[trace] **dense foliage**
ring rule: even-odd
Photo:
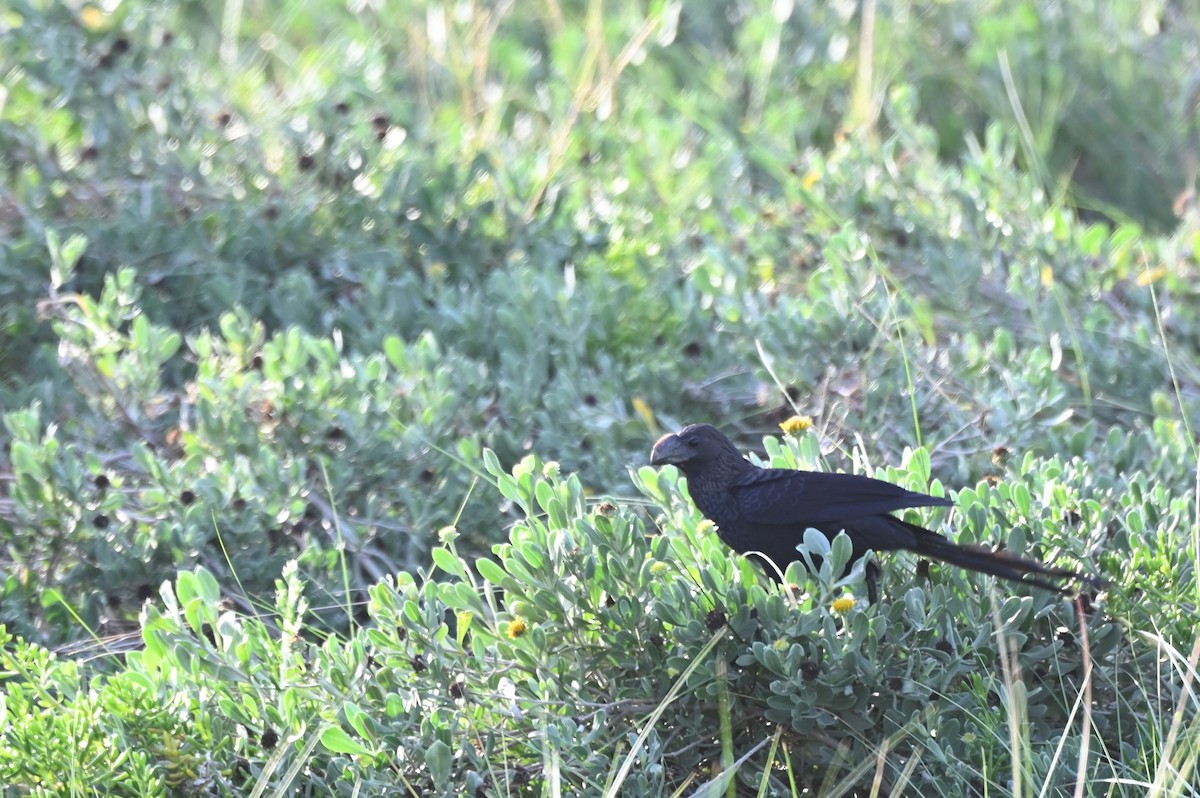
[[[1194,610],[1200,598],[1195,421],[1200,403],[1200,302],[1192,180],[1194,77],[1162,65],[1190,63],[1198,23],[1174,4],[1069,2],[612,4],[287,4],[283,7],[13,2],[0,15],[0,402],[6,434],[0,490],[0,784],[12,794],[242,794],[255,788],[311,794],[652,795],[918,790],[948,795],[1157,789],[1187,796],[1198,754]],[[895,557],[885,561],[884,603],[848,602],[859,581],[832,568],[780,591],[724,550],[687,503],[675,472],[642,468],[656,435],[690,421],[717,422],[746,448],[780,464],[862,471],[956,498],[953,514],[922,517],[959,539],[995,544],[1099,571],[1112,586],[1078,603]],[[812,431],[780,439],[778,423],[797,412],[814,418]]]

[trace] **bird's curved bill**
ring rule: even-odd
[[[651,465],[661,465],[678,463],[683,459],[678,436],[673,433],[669,433],[659,438],[652,450],[650,461]]]

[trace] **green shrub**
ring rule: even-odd
[[[82,773],[119,794],[168,789],[185,776],[211,790],[247,790],[252,783],[314,795],[402,789],[421,794],[537,794],[552,782],[570,795],[601,795],[607,782],[625,794],[664,795],[703,781],[751,751],[736,773],[745,789],[869,785],[877,761],[886,780],[911,780],[949,796],[1005,790],[1015,741],[1030,783],[1067,790],[1084,755],[1094,779],[1152,777],[1123,752],[1148,749],[1161,729],[1145,721],[1154,688],[1139,669],[1159,652],[1106,614],[1102,603],[1079,615],[1068,598],[1000,583],[943,566],[914,576],[902,556],[887,558],[884,602],[836,602],[858,586],[862,568],[842,579],[849,541],[810,536],[805,548],[827,560],[812,582],[794,566],[786,590],[771,586],[748,562],[729,554],[686,501],[673,470],[640,469],[636,477],[650,503],[589,500],[578,477],[530,456],[508,474],[486,449],[481,461],[497,492],[520,508],[521,519],[492,556],[473,560],[459,555],[457,531],[442,529],[431,573],[390,577],[370,590],[369,625],[347,639],[317,639],[295,565],[286,567],[271,614],[257,617],[223,609],[219,584],[205,569],[185,573],[142,613],[143,650],[127,654],[120,673],[82,683],[79,666],[9,639],[4,648],[8,713],[0,740],[0,774],[9,784],[52,784],[56,774]],[[1023,479],[957,495],[966,533],[1025,547],[1017,523],[998,539],[978,521],[1022,514],[1032,492],[1074,498],[1087,484],[1077,471],[1047,480],[1038,464]],[[78,732],[138,763],[137,776],[87,763],[84,748],[64,747],[54,731],[66,716],[86,725]],[[766,441],[774,464],[794,465],[820,458],[816,437]],[[1086,558],[1086,540],[1050,534],[1032,544],[1048,555]],[[928,455],[920,450],[887,476],[918,487],[928,479]],[[1132,589],[1134,574],[1108,571],[1118,595]],[[1088,733],[1079,734],[1079,701],[1086,693]]]
[[[877,761],[890,789],[952,794],[1066,791],[1078,771],[1117,791],[1195,769],[1187,645],[1194,640],[1197,308],[1194,211],[1183,196],[1180,229],[1169,239],[1146,234],[1174,222],[1166,206],[1186,186],[1193,76],[1160,64],[1187,63],[1194,25],[1173,9],[1075,0],[1043,8],[1009,2],[878,8],[873,31],[845,4],[732,3],[565,7],[413,4],[384,20],[343,4],[208,7],[193,3],[93,5],[14,3],[1,14],[0,174],[0,401],[7,435],[0,491],[0,622],[5,624],[0,780],[10,791],[240,794],[259,784],[319,794],[531,794],[558,783],[568,793],[715,794],[732,778],[774,794],[868,785]],[[958,490],[954,534],[1100,570],[1115,583],[1082,628],[1066,601],[933,567],[928,581],[902,556],[887,560],[886,604],[831,612],[848,588],[834,570],[790,593],[774,591],[700,525],[673,476],[639,469],[656,434],[690,421],[712,421],[772,462],[875,472],[918,489]],[[137,622],[144,650],[79,662],[63,641],[119,638]],[[793,412],[813,415],[820,437],[757,443]]]
[[[235,31],[191,3],[78,10],[19,2],[3,22],[13,42],[0,56],[7,85],[0,140],[9,193],[0,199],[0,373],[15,491],[0,508],[5,617],[20,633],[48,642],[81,634],[59,602],[41,603],[36,586],[50,583],[89,626],[122,618],[161,579],[200,562],[228,585],[228,557],[244,561],[245,592],[257,597],[296,552],[323,605],[342,608],[383,574],[423,564],[435,529],[457,521],[465,552],[480,552],[501,538],[512,508],[476,500],[468,461],[486,444],[509,466],[533,450],[583,475],[589,491],[629,492],[628,471],[663,427],[713,420],[751,440],[801,404],[836,446],[863,435],[864,449],[894,460],[907,444],[928,444],[940,475],[962,485],[1000,474],[991,453],[1085,456],[1102,479],[1121,478],[1088,445],[1127,435],[1122,469],[1149,469],[1176,494],[1187,491],[1195,455],[1150,426],[1190,418],[1197,296],[1178,242],[1147,239],[1135,225],[1083,224],[1051,193],[1019,129],[969,120],[977,138],[950,142],[945,102],[929,92],[925,69],[889,77],[874,123],[854,109],[858,20],[832,7],[747,6],[610,10],[582,31],[532,7],[483,18],[481,9],[417,9],[382,34],[342,7],[277,15],[246,8]],[[937,8],[921,27],[879,18],[878,65],[938,57],[997,118],[995,61],[1003,52],[1023,87],[1057,45],[1071,64],[1093,64],[1098,46],[1075,21],[1017,5],[1016,27],[964,18],[967,9]],[[1141,34],[1128,31],[1109,67],[1128,70]],[[1129,106],[1172,91],[1166,71]],[[928,46],[980,27],[966,50]],[[1166,117],[1144,115],[1163,138],[1181,133]],[[1036,130],[1053,129],[1058,106],[1047,102]],[[1170,31],[1145,37],[1171,52],[1180,42]],[[420,33],[431,21],[447,25],[441,45]],[[479,94],[479,70],[500,92]]]

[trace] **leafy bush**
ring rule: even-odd
[[[5,624],[0,782],[22,791],[243,792],[252,784],[307,791],[529,794],[557,784],[574,793],[715,794],[740,778],[743,790],[866,789],[876,762],[892,790],[1026,794],[1031,783],[1064,792],[1080,772],[1117,791],[1194,771],[1192,687],[1196,578],[1197,216],[1187,189],[1194,76],[1161,64],[1189,63],[1195,25],[1171,5],[1009,2],[877,7],[873,24],[851,4],[730,3],[599,7],[416,3],[380,20],[370,5],[206,6],[194,3],[50,5],[19,1],[1,13],[0,190],[0,401],[7,438],[0,490],[0,622]],[[886,605],[849,608],[835,569],[789,593],[772,590],[702,528],[672,476],[637,469],[657,433],[693,421],[712,421],[773,462],[874,472],[917,488],[957,488],[956,535],[1097,568],[1115,585],[1087,610],[934,567],[928,581],[901,556],[890,562]],[[819,437],[757,443],[793,412],[813,415]],[[76,662],[81,638],[145,649]]]
[[[53,742],[65,708],[86,724],[77,735],[124,753],[136,770],[87,768],[113,794],[155,794],[188,779],[195,790],[246,791],[253,783],[310,795],[405,790],[418,795],[531,794],[552,783],[572,795],[671,794],[720,770],[740,779],[747,790],[764,784],[770,795],[805,788],[869,786],[877,765],[886,781],[907,780],[946,796],[1003,790],[1014,739],[1025,756],[1023,777],[1055,790],[1069,789],[1082,756],[1094,780],[1152,777],[1125,753],[1146,748],[1152,692],[1138,668],[1159,653],[1095,605],[1080,615],[1068,598],[1002,584],[986,590],[984,578],[946,567],[913,576],[899,556],[885,561],[887,600],[876,607],[841,600],[858,585],[862,568],[842,579],[849,540],[809,536],[805,549],[827,559],[812,582],[794,565],[785,590],[770,586],[749,563],[726,552],[684,499],[675,472],[642,468],[636,478],[652,504],[588,500],[579,478],[530,456],[507,474],[487,449],[481,459],[494,489],[521,509],[509,541],[473,563],[458,552],[456,531],[445,529],[432,557],[438,573],[391,576],[370,590],[370,625],[345,640],[305,636],[309,607],[294,565],[287,568],[270,615],[257,617],[222,609],[220,586],[205,569],[185,573],[141,614],[143,650],[126,654],[123,672],[82,685],[78,666],[23,644],[4,647],[9,711],[0,748],[0,776],[9,784],[50,785],[82,751]],[[966,535],[979,532],[979,521],[1014,514],[1047,488],[1073,500],[1086,485],[1072,476],[1052,481],[1037,467],[1018,481],[958,494]],[[773,463],[792,466],[819,457],[816,437],[767,442]],[[928,478],[928,455],[920,450],[889,477],[917,486]],[[1044,543],[1069,556],[1086,557],[1086,542],[1070,535]],[[1127,591],[1133,575],[1118,570],[1114,592]],[[1018,545],[1022,533],[1012,530],[998,541]],[[1078,731],[1083,697],[1086,734]]]

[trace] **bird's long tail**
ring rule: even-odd
[[[911,523],[896,519],[913,532],[916,539],[915,553],[964,568],[991,575],[1036,586],[1056,592],[1068,592],[1061,585],[1052,583],[1043,578],[1077,580],[1101,589],[1105,583],[1102,579],[1069,569],[1052,567],[1040,562],[1007,552],[969,544],[957,544],[941,535]]]

